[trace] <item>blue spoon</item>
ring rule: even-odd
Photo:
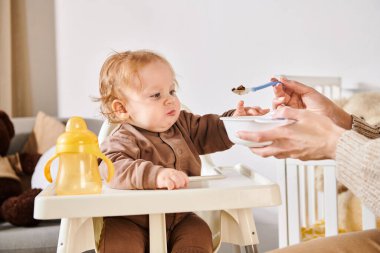
[[[249,93],[250,92],[255,92],[262,89],[269,87],[274,86],[279,83],[281,83],[278,81],[273,81],[275,82],[270,82],[262,85],[256,86],[250,88],[246,88],[243,86],[237,88],[233,88],[232,91],[237,94],[240,95],[244,95]]]

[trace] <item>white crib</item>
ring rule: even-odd
[[[338,234],[337,186],[335,174],[335,162],[331,160],[313,161],[304,162],[299,160],[291,159],[278,160],[277,171],[278,181],[281,191],[281,196],[283,203],[279,209],[279,248],[291,245],[296,244],[302,241],[301,228],[310,227],[318,221],[323,219],[325,223],[325,237]],[[323,94],[332,99],[341,98],[342,94],[341,89],[341,79],[337,77],[288,76],[284,75],[291,80],[295,80],[314,87]],[[362,230],[376,228],[376,218],[366,207],[362,206]],[[324,193],[322,194],[317,192],[315,184],[315,172],[317,167],[323,167],[324,185]]]

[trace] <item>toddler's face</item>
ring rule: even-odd
[[[121,91],[122,95],[125,99],[125,107],[129,115],[127,122],[135,126],[154,132],[162,132],[167,130],[175,123],[179,116],[180,110],[180,102],[176,95],[176,89],[174,81],[174,77],[172,71],[168,65],[162,62],[152,62],[139,71],[139,75],[142,88],[139,89],[138,79],[129,87],[125,88]]]

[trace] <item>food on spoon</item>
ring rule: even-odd
[[[232,88],[233,93],[235,90],[240,91],[244,91],[245,89],[246,88],[242,85],[241,85],[236,88]]]
[[[243,95],[248,93],[246,89],[243,85],[238,86],[237,88],[233,88],[232,91],[233,92],[239,95]]]

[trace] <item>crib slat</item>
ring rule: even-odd
[[[308,201],[307,202],[307,218],[308,218],[307,222],[308,226],[309,226],[315,223],[316,219],[317,208],[316,199],[315,177],[315,167],[313,166],[309,166],[306,168],[307,178],[307,197]]]
[[[287,170],[286,163],[284,159],[278,160],[277,161],[277,181],[279,185],[281,196],[282,203],[279,207],[278,225],[279,233],[279,248],[281,248],[289,245],[288,236],[289,235],[288,230],[288,209],[287,194],[288,196],[287,189]]]
[[[288,225],[289,241],[289,245],[291,245],[299,243],[301,238],[300,227],[300,208],[299,187],[298,166],[294,165],[287,165],[287,187],[288,197]]]
[[[308,201],[307,182],[307,177],[306,166],[300,166],[298,167],[299,177],[299,185],[300,205],[300,210],[301,226],[303,227],[307,227],[308,225]]]
[[[376,217],[366,206],[362,204],[362,230],[365,230],[372,229],[376,228]]]
[[[324,166],[324,198],[325,200],[324,205],[325,213],[324,211],[325,217],[325,236],[338,235],[338,227],[337,204],[337,186],[335,174],[335,167],[331,166]]]

